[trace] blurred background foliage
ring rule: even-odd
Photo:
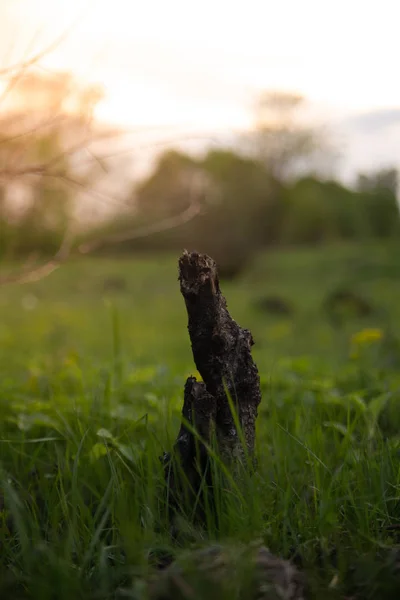
[[[178,252],[184,247],[206,252],[214,256],[226,276],[233,276],[243,270],[258,251],[270,248],[349,241],[366,241],[379,238],[394,238],[399,236],[399,208],[397,200],[398,172],[390,166],[370,173],[360,173],[353,188],[346,187],[331,175],[337,151],[325,131],[305,125],[297,117],[299,108],[305,104],[304,98],[290,93],[266,92],[260,97],[255,109],[253,130],[241,136],[229,147],[214,147],[197,157],[170,147],[160,153],[151,171],[139,181],[128,182],[121,210],[115,209],[105,218],[74,222],[79,240],[99,237],[137,226],[150,225],[181,214],[196,195],[196,202],[201,203],[201,214],[181,225],[118,244],[107,245],[100,250],[104,254],[127,254],[135,252],[173,250]],[[89,138],[81,135],[90,125],[93,108],[101,99],[101,91],[89,86],[75,93],[74,101],[65,106],[65,80],[38,77],[18,83],[14,94],[20,103],[14,111],[2,113],[0,153],[0,253],[2,258],[21,257],[35,253],[55,255],[76,212],[77,192],[84,190],[89,193],[99,178],[98,159],[78,177],[77,172],[83,161],[77,150],[88,150],[84,146]],[[50,126],[40,127],[27,136],[12,135],[18,114],[40,115],[54,107],[59,118],[52,120]],[[41,108],[28,107],[30,89],[41,90]],[[17,211],[15,208],[15,182],[25,193]],[[52,171],[35,171],[35,164],[54,167]],[[66,152],[65,139],[71,144]],[[198,184],[193,193],[193,180]],[[17,175],[25,169],[24,177]],[[90,136],[97,135],[91,128]],[[12,195],[13,202],[6,201]]]

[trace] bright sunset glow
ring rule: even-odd
[[[398,47],[397,8],[392,0],[371,1],[339,0],[332,2],[285,0],[278,2],[267,0],[205,0],[201,3],[190,3],[183,0],[132,2],[125,0],[67,0],[2,0],[0,7],[1,54],[7,62],[21,58],[31,40],[30,54],[48,44],[74,23],[65,41],[41,62],[49,68],[72,70],[82,78],[103,83],[107,96],[97,109],[100,118],[127,126],[185,125],[199,129],[241,127],[249,123],[251,105],[258,90],[269,87],[299,91],[321,106],[341,111],[400,106],[400,90],[394,70]]]

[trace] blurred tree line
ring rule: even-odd
[[[400,235],[399,210],[395,190],[382,184],[382,171],[362,176],[362,182],[368,181],[368,188],[360,184],[354,191],[333,180],[323,180],[311,175],[300,176],[292,181],[281,181],[274,178],[260,161],[243,157],[229,150],[212,150],[203,159],[197,160],[171,150],[161,156],[152,175],[138,187],[136,199],[142,218],[150,220],[171,215],[183,209],[189,195],[190,171],[200,170],[205,180],[205,211],[194,220],[174,230],[167,231],[139,240],[128,241],[116,251],[179,249],[189,247],[210,253],[229,271],[242,268],[253,254],[262,248],[304,244],[313,245],[342,240],[366,241],[372,238],[385,238]]]
[[[129,227],[149,224],[178,215],[186,209],[192,193],[192,184],[195,179],[202,207],[201,214],[179,226],[106,247],[106,252],[124,253],[140,250],[180,250],[186,247],[209,253],[219,262],[226,274],[233,275],[247,264],[255,252],[262,248],[286,245],[315,244],[343,240],[362,240],[398,236],[400,232],[399,207],[397,201],[398,172],[394,169],[379,170],[375,173],[360,174],[355,189],[349,189],[329,176],[321,176],[321,161],[329,165],[333,159],[333,152],[324,133],[316,128],[303,125],[298,116],[304,104],[302,97],[284,93],[268,93],[262,95],[256,107],[254,129],[241,139],[237,149],[213,149],[200,159],[174,150],[168,150],[160,155],[152,173],[127,194],[126,203],[135,209],[128,215],[114,215],[95,235],[110,233]],[[0,177],[0,252],[3,256],[10,252],[25,254],[38,250],[50,253],[55,252],[65,231],[67,217],[70,211],[71,196],[54,177],[42,177],[33,184],[33,194],[27,206],[18,213],[6,209],[6,198],[9,181]],[[61,153],[57,173],[67,179],[72,167],[60,149],[61,145],[57,128],[36,132],[28,146],[17,136],[10,135],[10,121],[4,118],[0,121],[0,172],[5,173],[11,158],[29,152],[37,162]],[[78,105],[77,114],[86,115],[98,100],[95,90],[85,89],[75,101]],[[60,103],[63,97],[62,88],[56,86],[50,95]]]
[[[400,235],[399,206],[397,200],[398,175],[396,169],[379,170],[374,173],[360,174],[354,190],[347,187],[322,172],[334,162],[336,153],[325,133],[320,129],[302,124],[298,117],[304,102],[303,97],[285,93],[267,93],[262,95],[256,107],[254,128],[241,141],[239,150],[225,149],[211,150],[204,157],[197,159],[171,149],[161,155],[151,175],[134,189],[134,193],[139,212],[136,217],[145,222],[168,217],[183,210],[190,196],[191,176],[201,177],[203,181],[203,201],[205,209],[200,216],[176,229],[162,232],[145,238],[128,241],[113,251],[181,249],[187,247],[210,253],[218,262],[226,275],[234,274],[245,266],[255,252],[263,248],[304,244],[315,244],[344,240],[364,241],[373,238],[385,238]]]

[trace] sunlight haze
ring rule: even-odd
[[[184,127],[200,131],[242,129],[251,125],[253,104],[260,90],[268,88],[300,92],[306,96],[317,119],[337,122],[346,117],[380,109],[392,109],[400,106],[400,87],[395,76],[398,32],[397,8],[391,0],[363,2],[359,0],[330,2],[285,0],[278,3],[267,0],[228,1],[224,0],[189,3],[182,0],[137,2],[100,0],[83,2],[79,0],[1,0],[0,16],[3,30],[0,46],[2,62],[8,64],[43,48],[71,27],[67,37],[40,63],[48,68],[72,71],[80,77],[103,85],[107,97],[98,105],[96,114],[99,119],[125,127]]]
[[[362,2],[357,0],[322,3],[315,0],[274,2],[263,0],[240,2],[206,0],[200,4],[188,3],[182,0],[137,2],[122,0],[89,2],[54,0],[13,0],[12,9],[8,8],[20,52],[22,35],[32,36],[38,32],[35,48],[61,34],[71,23],[75,23],[69,37],[43,62],[54,68],[70,69],[85,77],[102,82],[108,94],[100,110],[101,117],[129,125],[187,123],[200,126],[241,126],[246,122],[252,97],[257,90],[268,87],[301,91],[311,100],[343,109],[357,110],[400,104],[400,89],[393,72],[397,46],[398,27],[394,2]],[[5,35],[2,47],[10,42]]]

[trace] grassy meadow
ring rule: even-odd
[[[307,576],[309,598],[397,598],[400,587],[400,304],[400,245],[383,243],[366,246],[332,246],[272,252],[258,257],[250,269],[238,279],[221,283],[232,317],[252,331],[255,342],[253,354],[260,372],[263,396],[257,424],[257,472],[252,476],[220,479],[217,525],[211,517],[204,531],[192,526],[188,515],[185,537],[176,545],[171,540],[165,506],[165,486],[160,456],[171,447],[178,433],[185,378],[195,372],[187,329],[187,315],[177,279],[177,255],[163,255],[118,259],[87,259],[67,264],[42,281],[24,285],[9,285],[0,289],[0,557],[0,598],[76,599],[149,598],[146,582],[153,574],[152,557],[170,553],[178,557],[186,548],[220,542],[231,546],[260,538],[275,554],[292,559]],[[329,316],[323,306],[327,295],[340,288],[351,289],[370,305],[369,314],[357,315],[350,305]],[[275,296],[287,305],[287,314],[270,314],[258,304],[266,296]],[[182,593],[182,598],[212,598],[199,583]],[[233,597],[247,599],[246,588],[238,582]]]

